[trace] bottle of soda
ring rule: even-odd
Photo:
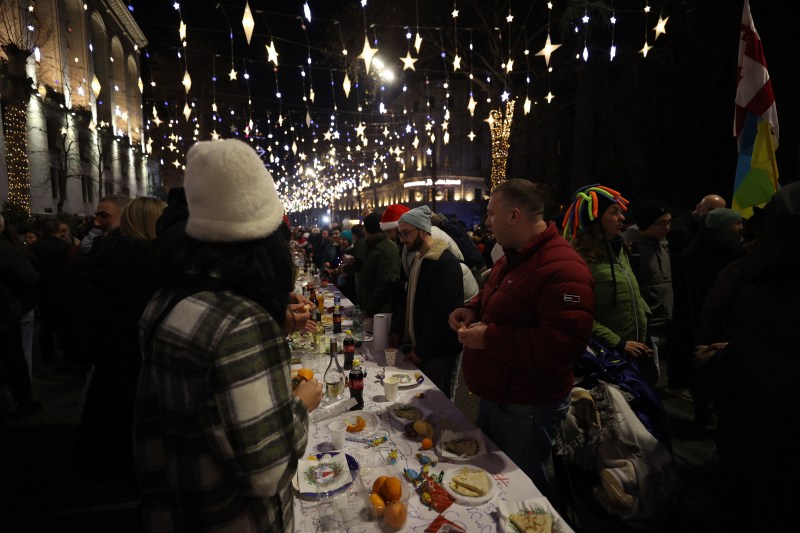
[[[364,374],[360,366],[354,366],[349,374],[349,383],[350,397],[356,399],[357,404],[351,408],[351,411],[363,409],[364,405],[363,395],[364,381]]]
[[[334,335],[342,333],[342,318],[341,309],[339,306],[335,306],[334,308],[332,320],[333,327],[333,331]]]
[[[309,290],[309,292],[308,299],[313,303],[316,305],[317,300],[316,295],[316,291],[315,289],[312,285]]]
[[[341,297],[339,293],[334,293],[334,307],[339,307],[341,304]]]
[[[351,370],[353,367],[353,361],[355,353],[355,342],[351,330],[347,330],[345,336],[343,343],[344,361],[344,370]]]

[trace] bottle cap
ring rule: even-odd
[[[346,334],[348,335],[352,335],[352,332],[349,328],[347,331],[346,329]]]

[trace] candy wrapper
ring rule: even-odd
[[[448,509],[455,501],[442,487],[434,478],[426,474],[420,474],[423,481],[418,490],[422,493],[422,501],[427,505],[439,513],[441,513]]]
[[[430,525],[425,529],[425,533],[443,533],[452,532],[465,533],[465,530],[451,521],[446,519],[442,515],[438,515]]]

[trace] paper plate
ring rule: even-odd
[[[391,417],[403,424],[419,420],[425,419],[432,411],[420,405],[413,403],[396,403],[386,408]],[[407,416],[401,416],[402,413],[398,414],[398,411],[408,410],[413,409],[419,412],[419,418],[414,418],[411,413],[405,413]]]
[[[489,501],[493,498],[495,490],[495,484],[493,479],[489,473],[479,467],[471,466],[463,466],[445,470],[441,485],[454,499],[457,504],[469,506],[481,505]],[[450,481],[463,469],[479,472],[483,473],[487,478],[489,482],[489,491],[484,495],[477,497],[471,497],[460,494],[450,487]]]
[[[561,518],[544,497],[540,497],[516,502],[500,501],[498,507],[500,531],[503,533],[519,533],[519,529],[512,524],[510,520],[510,516],[515,513],[522,513],[526,514],[531,513],[539,514],[543,512],[549,512],[552,519],[552,533],[559,533],[565,531],[564,521]]]
[[[409,388],[414,387],[423,382],[424,378],[420,371],[391,370],[386,370],[385,377],[396,377],[400,380],[399,387],[402,388]]]
[[[379,417],[375,413],[368,411],[361,410],[357,411],[350,411],[339,418],[349,425],[355,425],[357,421],[357,417],[360,416],[366,421],[366,425],[361,431],[353,432],[347,432],[348,435],[364,438],[369,437],[379,430],[381,426]]]
[[[320,492],[300,492],[299,494],[304,497],[313,499],[324,498],[346,491],[353,483],[359,472],[359,464],[357,460],[348,454],[345,454],[348,468],[347,472],[332,473],[330,468],[325,466],[324,458],[334,456],[342,452],[334,452],[332,453],[320,453],[314,454],[317,459],[320,460],[320,464],[308,472],[298,472],[292,479],[292,484],[295,490],[299,491],[298,476],[305,475],[314,479],[321,478],[326,479],[325,483],[318,484],[320,488],[330,484],[340,476],[350,476],[350,480],[344,484],[333,490]]]
[[[486,447],[483,434],[478,428],[473,430],[456,432],[449,430],[444,430],[436,444],[436,450],[438,455],[444,460],[452,462],[467,462],[487,453]],[[449,451],[445,448],[445,444],[454,440],[466,439],[468,438],[474,439],[478,445],[478,449],[476,453],[472,455],[459,455]]]

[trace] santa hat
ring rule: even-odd
[[[198,142],[188,151],[184,183],[189,213],[186,231],[188,235],[200,241],[217,242],[232,242],[252,240],[265,237],[273,233],[283,221],[284,208],[278,196],[273,178],[254,149],[244,142],[234,139]]]
[[[405,213],[409,211],[408,207],[401,204],[392,204],[387,207],[380,220],[380,230],[385,231],[397,228],[400,217]]]

